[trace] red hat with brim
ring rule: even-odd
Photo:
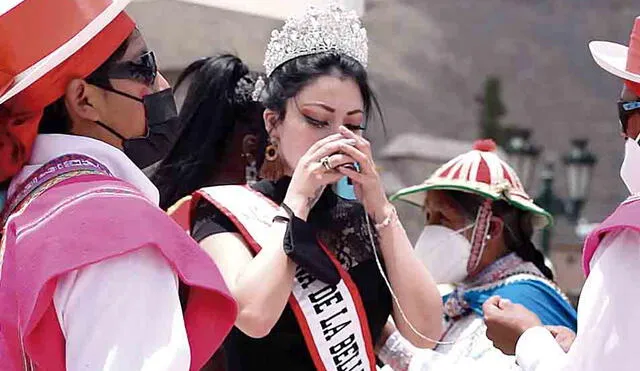
[[[0,181],[4,181],[17,173],[28,160],[44,108],[62,96],[69,82],[75,78],[85,78],[106,61],[134,30],[135,24],[123,10],[130,0],[4,0],[0,7]]]

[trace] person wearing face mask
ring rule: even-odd
[[[513,357],[502,355],[485,336],[482,305],[491,295],[501,295],[515,303],[520,303],[537,314],[545,325],[576,328],[576,315],[567,298],[553,282],[553,274],[545,264],[543,256],[532,243],[531,238],[534,229],[544,227],[551,219],[550,215],[531,200],[513,169],[496,155],[493,140],[477,141],[474,149],[453,159],[435,171],[424,183],[401,190],[390,198],[406,201],[423,207],[426,215],[426,224],[415,246],[415,252],[431,273],[437,283],[455,285],[453,292],[443,297],[445,330],[440,343],[432,350],[412,348],[389,323],[377,355],[394,370],[504,370],[519,369]]]
[[[0,4],[0,55],[0,182],[11,180],[1,217],[2,243],[0,250],[0,362],[2,370],[105,370],[198,370],[214,352],[233,325],[237,308],[215,264],[158,206],[158,191],[140,170],[162,158],[172,146],[180,128],[172,93],[167,81],[157,71],[155,57],[124,10],[128,0],[13,0]],[[178,294],[179,284],[188,294],[182,304]]]
[[[587,277],[582,290],[578,311],[578,331],[576,335],[566,331],[550,331],[540,326],[540,319],[525,308],[497,296],[487,301],[484,310],[488,329],[487,334],[496,346],[508,354],[515,354],[519,364],[525,371],[570,370],[590,371],[595,370],[637,370],[640,357],[637,351],[637,344],[640,337],[640,322],[637,315],[637,299],[640,295],[640,288],[637,283],[640,278],[640,145],[640,17],[636,17],[628,47],[610,42],[594,41],[589,44],[592,57],[601,68],[623,80],[621,97],[618,103],[619,120],[625,140],[625,155],[620,174],[631,195],[602,223],[586,239],[583,252],[583,268]]]

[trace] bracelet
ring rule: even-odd
[[[375,229],[379,231],[385,228],[391,224],[393,222],[398,220],[398,217],[396,208],[392,206],[391,210],[381,222],[374,225]]]

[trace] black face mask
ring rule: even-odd
[[[141,99],[123,92],[104,86],[98,86],[101,88],[142,103],[145,109],[147,132],[145,136],[129,138],[126,138],[112,128],[97,120],[96,123],[122,140],[124,153],[141,169],[147,167],[164,158],[171,149],[178,137],[181,125],[178,117],[177,110],[173,94],[171,88],[147,95]]]

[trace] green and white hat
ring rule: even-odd
[[[389,199],[394,200],[401,200],[420,207],[424,205],[426,192],[430,190],[446,190],[473,193],[494,201],[503,200],[516,207],[529,212],[533,214],[533,226],[536,230],[552,223],[552,217],[547,211],[535,204],[524,188],[518,176],[512,168],[495,153],[496,145],[492,140],[482,140],[475,143],[472,151],[459,155],[439,168],[423,183],[405,188],[399,191]]]

